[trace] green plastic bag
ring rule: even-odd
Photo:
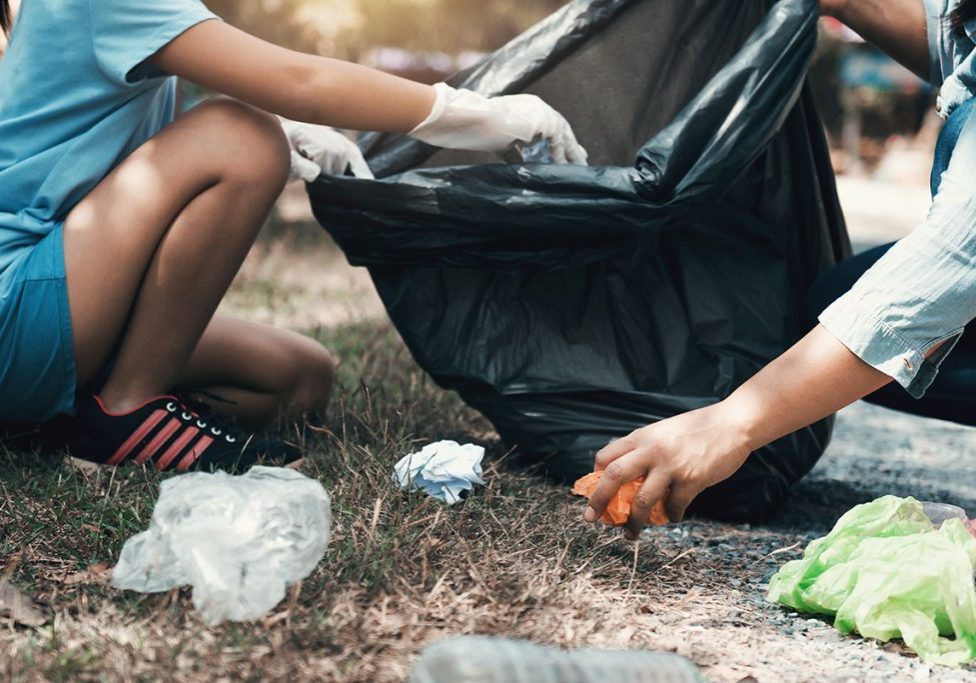
[[[884,641],[899,637],[926,662],[957,666],[976,660],[976,588],[973,577],[976,566],[976,542],[961,519],[950,519],[936,530],[917,499],[889,496],[855,507],[843,516],[827,536],[811,542],[801,559],[787,563],[771,579],[767,599],[802,612],[835,616],[834,625],[838,630]]]

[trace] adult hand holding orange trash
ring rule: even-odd
[[[583,518],[588,522],[596,522],[621,486],[640,477],[646,478],[637,494],[626,525],[628,539],[635,540],[656,503],[667,495],[666,512],[671,521],[681,521],[689,505],[703,490],[731,476],[754,450],[832,413],[891,382],[891,378],[860,359],[822,327],[818,327],[720,403],[654,423],[610,444],[596,455],[596,469],[605,473],[591,496]]]
[[[621,487],[639,478],[645,478],[633,500],[624,535],[633,541],[651,518],[652,509],[663,499],[667,516],[671,521],[681,521],[689,504],[704,489],[730,476],[743,464],[751,451],[730,427],[732,421],[724,415],[725,407],[722,403],[647,426],[611,443],[596,455],[596,469],[604,474],[590,496],[584,519],[589,522],[597,522]]]

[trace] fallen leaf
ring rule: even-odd
[[[65,578],[62,583],[69,586],[74,585],[106,585],[111,578],[112,566],[106,562],[102,562],[91,566],[85,570],[71,575]]]
[[[0,578],[0,617],[5,617],[20,625],[32,627],[43,626],[48,620],[44,613],[32,600],[11,584],[4,578]]]

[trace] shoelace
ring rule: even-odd
[[[184,421],[194,423],[197,428],[208,431],[213,437],[223,437],[226,442],[232,444],[245,442],[249,437],[235,425],[234,421],[230,418],[217,414],[209,404],[192,398],[187,393],[175,394],[178,404],[169,412],[178,413]],[[212,394],[197,391],[196,393],[216,401],[233,404],[233,402]]]

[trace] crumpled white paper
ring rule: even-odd
[[[331,500],[320,483],[290,469],[257,466],[241,477],[222,472],[185,474],[163,482],[148,530],[128,540],[113,572],[112,585],[116,588],[148,593],[163,592],[185,585],[193,586],[193,603],[206,623],[213,625],[225,620],[242,621],[255,619],[271,611],[285,596],[287,586],[308,576],[322,559],[331,537]]]
[[[460,501],[462,492],[472,490],[475,485],[484,485],[482,478],[482,462],[485,452],[483,447],[472,444],[461,445],[454,441],[442,441],[425,446],[421,451],[405,456],[395,465],[394,480],[404,490],[422,490],[431,496],[452,506]]]

